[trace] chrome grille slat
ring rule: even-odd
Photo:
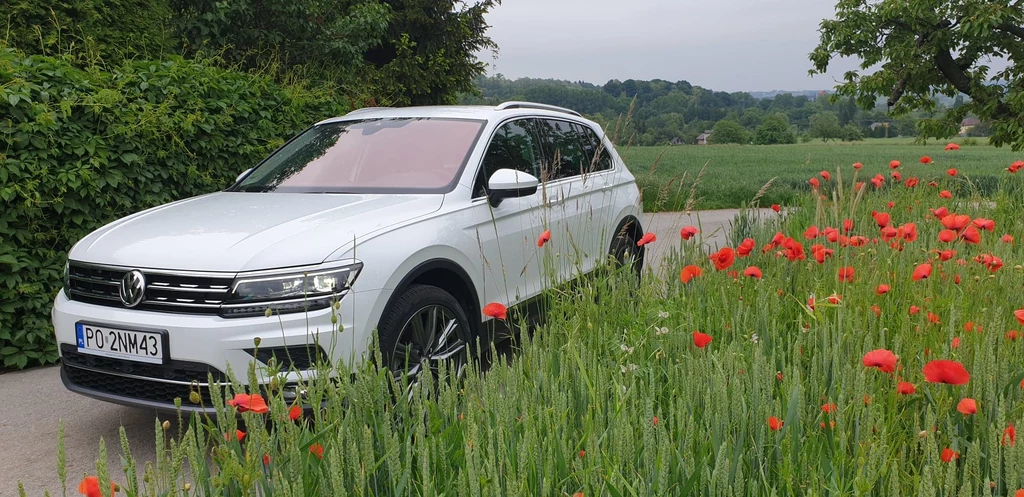
[[[185,272],[178,273],[162,270],[147,271],[141,270],[148,281],[144,299],[132,309],[165,312],[204,314],[218,314],[222,303],[228,298],[234,274]],[[112,307],[124,307],[119,296],[121,280],[132,268],[102,266],[93,264],[69,262],[69,298]]]

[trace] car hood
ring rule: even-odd
[[[320,263],[338,249],[376,231],[434,212],[440,208],[444,195],[305,194],[220,192],[167,204],[141,212],[106,225],[81,240],[71,251],[70,258],[75,261],[153,269],[163,269],[231,272],[289,267]]]

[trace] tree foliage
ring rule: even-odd
[[[796,136],[784,114],[776,114],[765,117],[754,133],[754,143],[758,145],[791,144],[796,143]]]
[[[812,74],[824,74],[836,57],[855,57],[860,59],[860,71],[848,71],[836,89],[838,94],[854,97],[862,107],[870,107],[878,97],[885,97],[893,113],[899,115],[918,109],[933,111],[936,105],[932,95],[938,93],[953,98],[961,94],[969,96],[970,100],[940,115],[924,120],[920,128],[927,136],[940,137],[950,136],[958,132],[961,120],[969,114],[991,123],[993,145],[1009,144],[1015,150],[1024,149],[1024,75],[1016,63],[1024,54],[1024,7],[1015,0],[840,0],[836,6],[836,17],[820,23],[820,45],[809,55],[813,65]],[[992,66],[1001,66],[1000,58],[1005,59],[1006,67],[998,70]]]
[[[813,138],[819,138],[824,142],[834,139],[838,140],[842,138],[843,132],[839,117],[835,113],[829,112],[822,112],[814,115],[810,118],[809,136]]]
[[[714,144],[745,144],[749,142],[749,134],[742,125],[735,121],[727,119],[719,120],[715,125],[709,141]]]

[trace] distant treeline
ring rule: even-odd
[[[815,139],[856,140],[868,137],[918,136],[916,125],[922,114],[894,118],[887,116],[884,101],[871,110],[860,109],[850,98],[831,102],[831,96],[823,93],[816,96],[781,94],[768,98],[759,99],[746,92],[720,92],[696,86],[684,81],[673,82],[661,80],[612,80],[603,85],[547,79],[522,78],[511,80],[499,75],[490,77],[479,77],[476,82],[480,95],[462,95],[460,102],[472,104],[494,104],[510,100],[523,100],[568,107],[584,114],[610,129],[633,108],[628,134],[636,145],[695,144],[704,132],[712,129],[710,143],[750,143],[773,144]],[[963,101],[939,101],[938,111]]]

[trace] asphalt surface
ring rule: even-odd
[[[64,423],[69,495],[77,495],[77,485],[84,474],[94,474],[100,439],[105,439],[111,478],[122,483],[125,477],[120,469],[119,427],[123,426],[141,471],[146,461],[153,461],[155,453],[155,421],[158,416],[155,411],[121,406],[87,398],[67,391],[61,382],[58,367],[52,366],[0,375],[0,497],[16,496],[18,482],[22,481],[29,496],[42,496],[46,490],[53,496],[62,495],[57,469],[58,425]],[[726,237],[737,210],[728,209],[687,213],[661,213],[644,215],[644,230],[655,233],[658,241],[648,246],[647,268],[664,277],[676,277],[678,269],[667,255],[671,250],[701,244],[712,251],[726,244]],[[700,226],[701,238],[682,244],[679,231],[685,225]],[[775,215],[770,210],[761,215]]]

